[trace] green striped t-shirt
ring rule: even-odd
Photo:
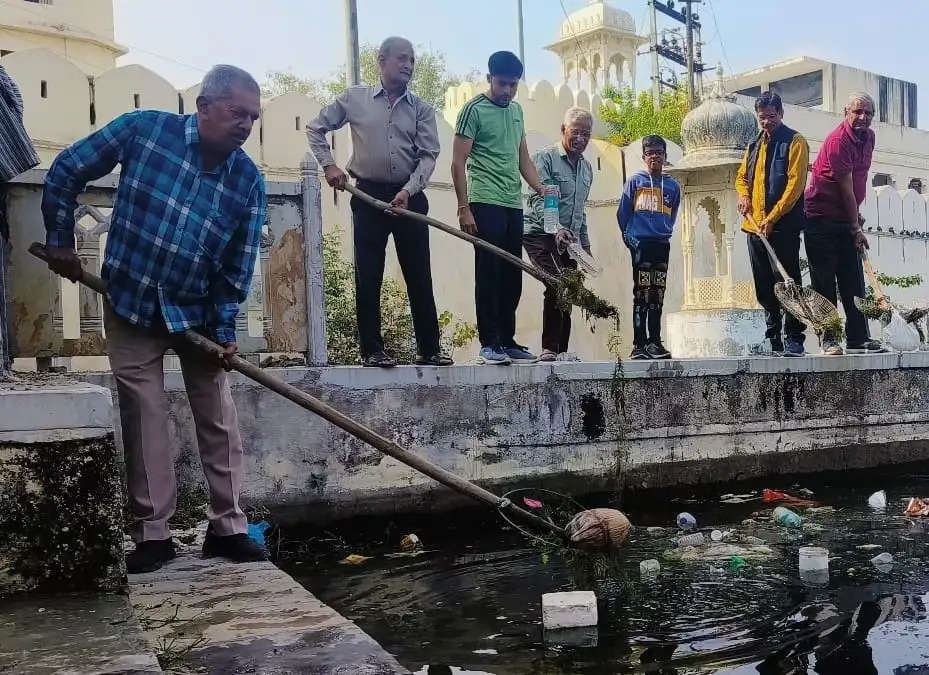
[[[519,104],[512,100],[507,107],[499,106],[483,93],[465,104],[458,116],[455,134],[474,140],[468,163],[468,187],[469,201],[522,209],[521,179],[519,169],[519,149],[525,134],[523,112]]]

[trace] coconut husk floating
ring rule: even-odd
[[[573,547],[585,550],[602,551],[618,549],[626,540],[632,527],[631,523],[623,513],[615,509],[601,508],[596,508],[580,512],[565,526],[565,535]]]

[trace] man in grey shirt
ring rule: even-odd
[[[423,191],[434,170],[439,147],[434,109],[407,89],[416,63],[412,44],[407,39],[392,37],[383,41],[378,54],[380,85],[350,87],[306,126],[310,148],[324,170],[327,183],[335,189],[343,189],[348,177],[335,163],[325,134],[350,124],[354,152],[346,168],[359,189],[392,205],[424,214],[428,213],[428,202]],[[388,237],[393,234],[398,260],[407,286],[418,349],[417,365],[451,366],[452,360],[440,350],[437,314],[432,286],[428,226],[410,219],[386,214],[353,197],[352,202],[355,258],[356,311],[362,357],[365,366],[391,367],[397,364],[385,351],[381,331],[380,296]]]
[[[530,195],[524,221],[523,245],[531,261],[541,269],[556,277],[566,268],[576,269],[577,263],[567,254],[567,246],[576,240],[589,255],[591,251],[585,208],[593,180],[593,172],[590,164],[583,156],[591,136],[593,120],[590,111],[575,107],[567,109],[561,129],[561,140],[557,145],[540,150],[532,156],[542,182],[559,188],[559,221],[556,233],[547,233],[544,227],[543,198],[536,194]],[[555,288],[546,285],[543,304],[542,325],[542,352],[539,360],[545,362],[571,358],[568,354],[568,345],[571,332],[571,309],[560,306]]]

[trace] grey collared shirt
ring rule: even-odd
[[[573,233],[584,247],[590,247],[585,208],[592,184],[593,176],[592,165],[581,155],[576,166],[572,166],[561,143],[536,152],[532,158],[542,182],[555,184],[560,188],[559,209],[559,224]],[[543,219],[543,199],[534,193],[528,198],[528,208],[524,215],[524,233],[529,235],[544,234]]]
[[[353,152],[346,169],[355,178],[403,186],[411,195],[424,190],[434,170],[440,149],[434,108],[408,90],[390,106],[386,91],[380,86],[351,86],[331,104],[322,109],[317,118],[307,125],[307,134],[311,150],[322,168],[335,164],[326,134],[349,123],[352,137]]]

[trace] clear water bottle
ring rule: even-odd
[[[675,542],[675,544],[679,549],[687,546],[700,546],[707,542],[702,532],[698,532],[696,533],[690,534],[679,537]]]
[[[559,227],[559,201],[560,191],[557,185],[551,184],[546,184],[544,189],[543,212],[543,226],[545,233],[552,234],[557,234]]]
[[[802,526],[802,518],[794,512],[784,507],[778,507],[774,509],[773,517],[777,522],[786,527],[793,528],[798,528]]]

